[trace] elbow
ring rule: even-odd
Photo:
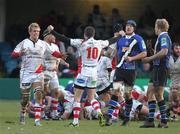
[[[11,57],[13,58],[17,58],[21,55],[20,54],[13,51],[11,54]]]
[[[163,49],[163,56],[166,56],[168,53],[168,49]]]

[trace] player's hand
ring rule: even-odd
[[[64,60],[67,60],[65,59],[69,56],[66,54],[62,54],[62,57],[60,57]]]
[[[124,60],[129,61],[127,62],[132,62],[133,60],[133,58],[129,56],[125,57],[124,56]]]
[[[142,59],[142,62],[144,63],[148,63],[152,60],[151,59],[150,57],[146,57]]]
[[[53,29],[54,31],[54,27],[51,25],[50,24],[47,28],[47,29],[50,33]]]
[[[119,34],[122,36],[125,36],[125,32],[122,30],[120,32],[119,30]]]

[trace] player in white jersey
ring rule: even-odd
[[[49,53],[45,53],[44,62],[44,68],[45,66],[44,73],[44,82],[45,90],[49,90],[44,92],[49,92],[51,95],[51,110],[52,108],[51,114],[51,118],[54,120],[59,120],[58,105],[58,98],[59,98],[61,93],[60,88],[57,72],[60,61],[63,61],[64,64],[68,66],[68,63],[67,63],[61,59],[57,58],[53,56]],[[54,35],[53,35],[47,30],[46,29],[43,33],[44,41],[47,42],[50,48],[55,51],[60,52],[58,47],[55,43],[56,39]]]
[[[98,63],[99,63],[97,67],[97,76],[98,76],[97,80],[97,84],[96,91],[98,95],[102,94],[103,92],[107,92],[105,91],[103,90],[107,90],[105,89],[108,88],[107,91],[111,88],[110,87],[111,83],[110,82],[110,74],[112,70],[111,58],[110,58],[106,56],[101,56]]]
[[[70,126],[75,126],[73,127],[79,126],[79,114],[81,109],[80,102],[80,101],[83,91],[82,89],[89,89],[88,92],[88,99],[91,104],[96,110],[99,116],[99,123],[102,127],[104,124],[104,120],[100,108],[98,101],[94,99],[97,77],[97,66],[99,57],[102,49],[115,42],[120,37],[112,38],[108,40],[95,40],[94,38],[95,34],[95,30],[93,27],[89,26],[85,28],[84,33],[84,39],[71,39],[58,33],[54,31],[52,25],[47,28],[60,40],[66,43],[76,47],[80,53],[82,60],[82,65],[81,72],[80,72],[75,80],[75,86],[74,84],[75,90],[75,101],[73,105],[73,108],[74,118],[72,123],[70,123]],[[124,34],[123,30],[122,32],[121,30],[120,34]]]
[[[174,43],[173,46],[173,53],[170,57],[169,62],[170,66],[170,70],[171,86],[171,90],[169,96],[169,100],[170,104],[169,109],[168,111],[172,111],[171,110],[175,112],[175,114],[178,114],[178,110],[176,109],[179,109],[180,105],[180,44],[178,43]],[[179,112],[180,114],[180,111]]]
[[[34,90],[36,103],[35,104],[35,124],[36,126],[40,126],[40,117],[42,101],[43,82],[44,78],[43,72],[43,63],[44,53],[47,52],[57,57],[61,57],[62,55],[58,52],[51,50],[45,42],[39,39],[40,30],[40,26],[36,23],[31,23],[28,28],[28,30],[30,37],[25,39],[17,45],[11,55],[14,58],[22,57],[22,61],[20,73],[20,86],[22,94],[21,110],[20,115],[20,122],[21,124],[25,124],[25,115],[26,107],[29,101],[30,89],[33,88]]]

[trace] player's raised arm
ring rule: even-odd
[[[70,38],[67,37],[55,31],[53,26],[51,25],[50,24],[47,28],[47,30],[53,34],[57,39],[65,43],[66,44],[70,44]]]

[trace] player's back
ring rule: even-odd
[[[91,66],[89,67],[96,66],[97,66],[99,57],[101,52],[102,48],[106,47],[110,44],[109,43],[106,39],[105,41],[101,40],[96,40],[92,37],[93,38],[89,38],[89,39],[84,41],[79,39],[72,39],[71,41],[71,45],[75,46],[79,50],[82,60],[82,65],[87,66]]]
[[[95,40],[92,38],[90,38],[90,39],[82,43],[82,46],[80,52],[81,52],[82,60],[82,64],[85,66],[96,66],[98,62],[99,57],[102,49],[101,44],[100,45],[99,41]]]

